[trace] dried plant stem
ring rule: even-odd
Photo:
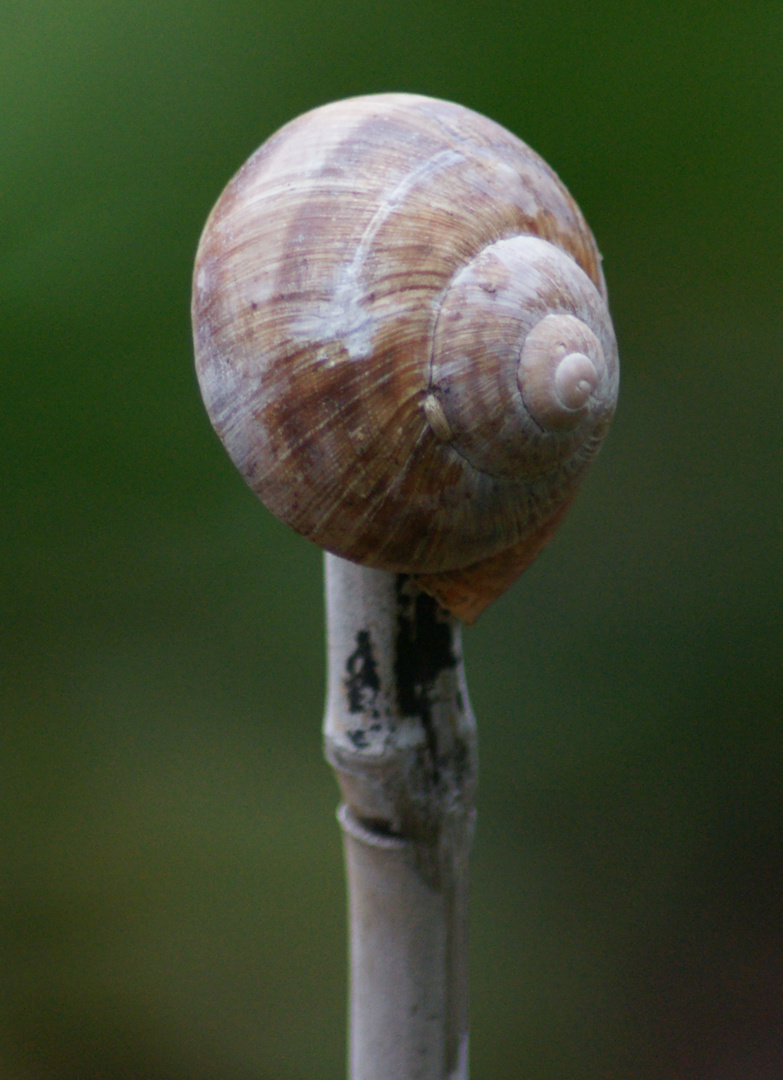
[[[408,577],[364,568],[327,554],[328,694],[324,729],[326,757],[335,770],[345,799],[338,813],[345,840],[350,930],[349,1080],[468,1080],[467,918],[469,855],[474,824],[477,753],[475,722],[469,705],[461,656],[459,625]]]

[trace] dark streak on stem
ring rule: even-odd
[[[397,574],[395,589],[398,601],[397,630],[394,667],[399,709],[403,715],[419,718],[426,734],[432,781],[437,786],[440,771],[437,732],[432,720],[432,700],[437,680],[444,669],[454,668],[458,662],[451,648],[452,637],[451,630],[442,610],[435,599],[418,589],[412,590],[409,577]]]

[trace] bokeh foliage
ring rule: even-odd
[[[6,0],[0,9],[2,476],[2,827],[0,1072],[5,1080],[335,1080],[344,1075],[344,910],[335,785],[320,757],[323,651],[320,554],[269,517],[242,484],[207,425],[192,372],[188,314],[192,256],[205,215],[229,176],[274,128],[308,107],[351,94],[399,88],[455,99],[507,124],[549,160],[580,202],[601,244],[624,367],[621,406],[610,441],[557,540],[520,583],[465,636],[469,678],[481,732],[482,780],[472,923],[473,1073],[498,1080],[775,1080],[783,1074],[783,550],[782,435],[783,9],[779,3],[489,2],[270,0]]]

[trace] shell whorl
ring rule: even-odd
[[[204,230],[195,267],[193,313],[198,375],[209,416],[242,475],[271,510],[301,533],[344,558],[386,569],[415,573],[445,604],[469,620],[495,596],[466,603],[448,597],[449,575],[470,593],[471,567],[491,561],[490,577],[517,551],[517,564],[530,562],[567,504],[609,425],[617,390],[616,350],[597,249],[579,210],[551,169],[520,140],[495,123],[457,105],[418,96],[391,94],[352,99],[317,109],[288,124],[255,153],[222,194]]]

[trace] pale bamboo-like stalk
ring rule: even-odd
[[[344,834],[349,910],[350,989],[349,1002],[349,1080],[468,1080],[467,926],[469,855],[475,819],[474,801],[477,773],[476,727],[467,696],[458,623],[406,576],[368,569],[327,554],[328,689],[324,729],[326,757],[337,773],[344,800],[338,813]]]

